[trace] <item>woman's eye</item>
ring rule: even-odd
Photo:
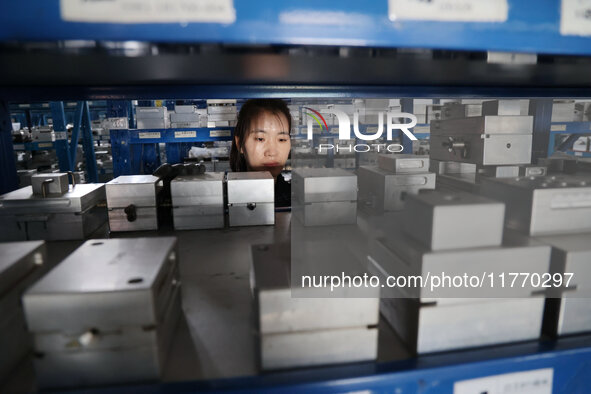
[[[256,140],[260,142],[263,142],[264,140],[264,138],[260,137],[256,137]]]

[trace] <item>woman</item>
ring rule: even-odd
[[[291,114],[285,102],[279,99],[251,99],[244,103],[239,113],[230,155],[230,164],[232,171],[269,171],[275,179],[275,205],[279,207],[291,206],[291,193],[290,184],[282,177],[281,172],[289,156],[291,145],[290,137],[291,123]]]

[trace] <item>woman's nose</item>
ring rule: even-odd
[[[273,156],[277,154],[277,142],[270,140],[268,140],[266,145],[265,148],[265,152],[267,156]]]

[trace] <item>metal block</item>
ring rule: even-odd
[[[137,122],[137,129],[158,129],[167,128],[168,126],[168,121],[165,119],[150,119],[152,118],[144,119],[139,119],[138,117]]]
[[[452,173],[450,174],[437,175],[436,182],[436,189],[441,191],[452,192],[462,191],[474,194],[478,194],[480,190],[480,185],[477,181],[477,173]]]
[[[120,231],[137,231],[158,230],[157,207],[134,207],[132,208],[114,208],[108,210],[108,218],[110,230],[115,232]]]
[[[167,114],[167,107],[136,107],[136,116],[137,120],[156,119],[164,120]]]
[[[229,121],[233,121],[237,119],[237,114],[235,113],[222,113],[214,114],[208,113],[207,118],[208,122],[219,122]]]
[[[170,121],[173,122],[199,122],[199,114],[191,113],[172,113],[170,116]]]
[[[483,134],[532,134],[533,130],[533,116],[480,116],[474,117],[450,119],[431,122],[431,135],[455,135],[474,134],[478,135]]]
[[[359,203],[361,207],[370,209],[376,212],[391,211],[400,210],[404,208],[404,204],[407,194],[417,194],[419,190],[428,189],[435,189],[435,182],[436,174],[427,172],[423,173],[397,174],[383,170],[377,167],[359,167],[358,171]]]
[[[265,225],[274,224],[274,180],[270,173],[265,171],[258,172],[236,172],[228,173],[227,178],[228,209],[230,226]]]
[[[178,114],[191,114],[196,112],[196,109],[194,105],[175,105],[175,107],[174,112]]]
[[[173,122],[175,123],[171,123],[171,128],[197,128],[202,127],[200,123],[198,122]]]
[[[552,111],[551,122],[571,122],[575,120],[575,100],[554,100],[552,106]]]
[[[499,115],[503,116],[510,115],[520,115],[524,116],[528,115],[529,100],[493,100],[489,101],[484,101],[482,104],[482,116],[492,116]]]
[[[36,174],[31,177],[31,183],[34,195],[62,195],[68,192],[69,188],[69,175],[66,173],[51,173],[47,174],[44,173],[40,174]],[[45,191],[42,189],[45,188]]]
[[[294,169],[292,172],[292,186],[295,198],[302,203],[344,201],[357,201],[357,176],[353,173],[342,169],[334,168],[307,168],[305,169]]]
[[[378,157],[378,167],[384,170],[400,174],[419,173],[429,172],[429,156],[421,156],[401,154],[380,154]]]
[[[481,104],[472,104],[450,103],[446,103],[443,107],[441,114],[441,120],[449,119],[471,117],[478,116],[482,116]]]
[[[205,173],[205,174],[189,176],[178,176],[171,183],[171,192],[173,207],[173,214],[174,224],[176,229],[189,229],[224,228],[224,205],[223,187],[224,173]]]
[[[544,306],[544,298],[500,299],[480,299],[476,302],[441,306],[434,306],[421,304],[415,300],[399,298],[397,299],[383,299],[380,308],[381,313],[411,351],[415,351],[419,354],[529,340],[535,340],[540,336]]]
[[[564,175],[563,176],[501,178],[489,178],[481,180],[481,194],[488,197],[505,203],[505,225],[530,235],[537,235],[584,232],[591,231],[591,182],[585,178]]]
[[[502,240],[504,204],[476,195],[462,192],[450,193],[433,191],[416,195],[408,195],[406,201],[406,208],[403,213],[404,231],[432,250],[439,250],[491,246],[500,245]]]
[[[527,164],[531,163],[532,139],[532,134],[501,134],[473,135],[466,134],[454,136],[431,135],[430,140],[430,158],[443,161],[456,161],[472,163],[482,165],[504,165]]]
[[[434,172],[439,175],[446,174],[459,174],[466,173],[468,174],[477,172],[477,168],[476,164],[471,163],[467,163],[452,161],[446,161],[436,160],[430,159],[429,171]]]
[[[484,167],[480,167],[478,170],[478,174],[483,176],[490,177],[501,178],[514,177],[519,176],[519,166],[488,166]]]
[[[173,218],[174,228],[178,230],[200,229],[219,228],[224,228],[224,213],[223,204],[220,206],[215,205],[211,206],[206,205],[194,206],[181,206],[173,208]]]
[[[572,157],[558,157],[542,158],[538,159],[537,164],[543,166],[547,168],[548,173],[563,173],[570,174],[578,172],[578,163],[577,159],[571,156]]]
[[[525,165],[527,166],[520,166],[519,169],[519,176],[523,176],[527,177],[534,176],[546,176],[547,174],[547,167],[543,166],[535,166],[531,165],[529,166]]]
[[[109,209],[114,208],[124,208],[131,204],[141,207],[152,207],[156,206],[156,197],[159,190],[159,178],[152,175],[124,175],[116,178],[105,184],[107,202]]]

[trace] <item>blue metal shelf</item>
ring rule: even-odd
[[[552,122],[550,127],[548,149],[548,157],[557,151],[562,151],[566,149],[570,149],[577,138],[584,135],[591,135],[591,122]],[[558,146],[556,146],[556,137],[559,135],[570,135],[567,139]],[[576,156],[585,157],[589,157],[589,155],[582,152],[577,152]]]
[[[285,2],[262,0],[255,3],[239,0],[234,1],[236,20],[232,23],[92,23],[66,22],[60,17],[60,0],[33,0],[24,2],[4,2],[0,16],[0,40],[33,40],[40,41],[63,40],[130,40],[164,42],[223,42],[229,44],[284,44],[393,47],[529,52],[567,54],[574,55],[591,54],[591,37],[560,35],[561,4],[560,0],[551,0],[534,2],[526,0],[508,0],[508,19],[501,23],[418,21],[390,20],[388,16],[388,1],[360,2],[352,0],[337,0]]]

